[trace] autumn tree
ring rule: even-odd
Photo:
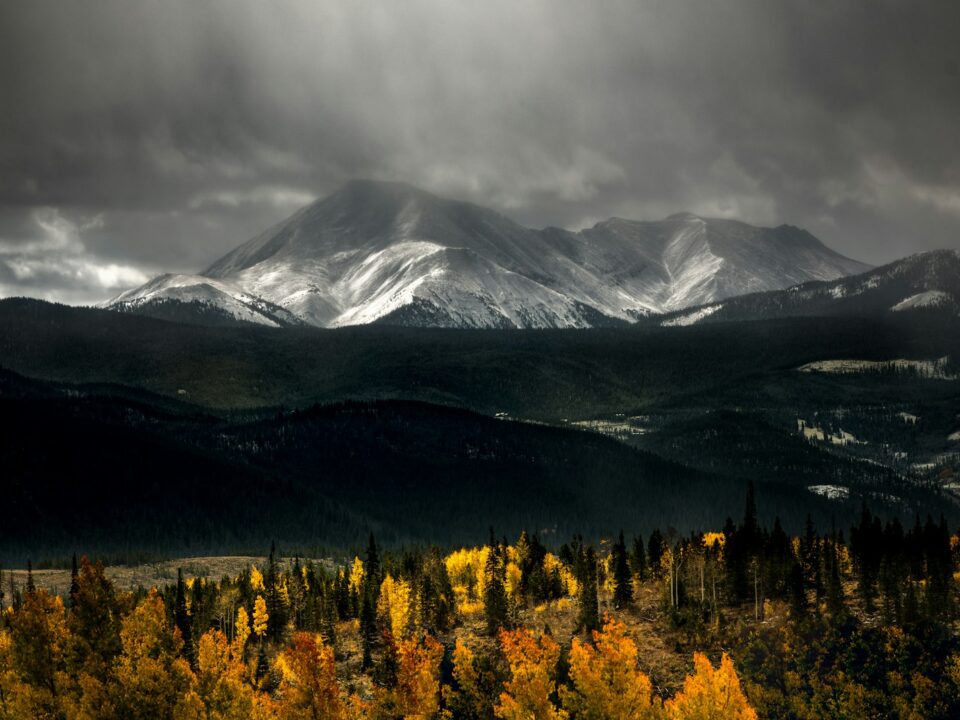
[[[181,706],[192,711],[180,714],[196,717],[200,720],[240,720],[262,716],[269,713],[271,702],[247,683],[247,668],[242,658],[242,644],[230,643],[224,634],[218,630],[210,630],[202,635],[197,644],[196,661],[197,667],[191,688],[185,696]]]
[[[24,594],[21,608],[10,616],[10,650],[12,658],[12,669],[21,682],[19,704],[23,707],[29,707],[33,717],[56,717],[59,713],[61,690],[61,674],[64,668],[66,651],[69,641],[65,612],[62,600],[57,596],[52,596],[44,589],[34,589]]]
[[[278,692],[279,700],[279,716],[284,720],[314,719],[333,720],[347,720],[350,716],[336,677],[333,648],[325,644],[319,634],[298,632],[293,635],[292,645],[281,654],[278,662],[282,676]]]
[[[530,630],[523,628],[513,631],[501,630],[499,637],[501,647],[510,669],[510,678],[505,684],[495,709],[495,716],[504,720],[561,720],[567,718],[566,711],[556,708],[550,698],[556,691],[556,670],[561,648],[546,634],[537,639]]]
[[[483,600],[487,631],[491,635],[495,635],[500,629],[509,626],[509,614],[508,599],[505,584],[505,562],[501,555],[501,549],[494,537],[491,529],[491,538],[484,573],[484,593]]]
[[[750,705],[742,690],[731,660],[725,653],[722,657],[720,667],[715,669],[706,656],[700,653],[694,653],[694,674],[687,676],[682,690],[665,703],[666,717],[670,720],[757,720],[757,713]]]
[[[437,717],[440,709],[440,663],[443,656],[443,648],[437,640],[427,635],[422,641],[413,638],[399,641],[397,645],[398,668],[395,692],[396,696],[396,707],[406,720],[427,720]]]
[[[377,613],[382,623],[387,627],[396,638],[405,638],[413,628],[415,616],[414,611],[415,598],[412,593],[410,583],[401,579],[396,580],[388,573],[384,578],[381,584],[377,606]]]
[[[191,685],[192,675],[189,665],[180,655],[183,645],[179,632],[174,632],[160,596],[154,590],[123,620],[120,634],[122,650],[115,667],[115,682],[112,686],[116,694],[115,699],[118,715],[127,720],[161,720],[173,717],[179,702]]]
[[[233,641],[236,647],[235,654],[242,658],[246,644],[251,632],[249,620],[249,616],[245,608],[242,606],[238,608],[234,628],[234,637]]]
[[[67,657],[69,666],[74,673],[84,672],[102,681],[106,679],[115,659],[121,652],[120,631],[122,607],[116,595],[113,585],[106,576],[102,563],[92,564],[87,557],[82,557],[76,572],[72,576],[70,596],[71,604],[68,620],[70,635]]]
[[[569,656],[569,674],[572,687],[560,687],[560,696],[564,708],[568,710],[571,716],[580,720],[655,720],[662,717],[662,709],[658,699],[653,696],[651,680],[638,669],[638,653],[635,643],[626,636],[626,629],[623,624],[607,618],[602,630],[593,632],[593,646],[574,638]]]
[[[288,616],[289,600],[285,579],[281,574],[276,556],[276,546],[272,543],[268,558],[267,571],[264,577],[264,586],[265,598],[268,616],[267,629],[267,636],[275,642],[279,642],[282,638],[287,625]]]
[[[177,580],[173,614],[175,626],[180,632],[188,657],[192,656],[191,637],[191,618],[187,607],[186,588],[182,573],[182,569],[178,568],[177,575]]]
[[[266,602],[262,595],[258,595],[255,600],[253,618],[253,632],[258,637],[258,641],[262,644],[263,639],[268,630],[269,616]]]
[[[450,717],[459,720],[492,720],[494,702],[499,693],[500,680],[489,657],[476,655],[463,641],[457,639],[452,655],[453,668],[452,672],[454,683],[443,687],[443,698]]]

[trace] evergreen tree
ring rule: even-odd
[[[838,540],[836,536],[824,547],[825,573],[825,589],[827,608],[833,620],[840,621],[846,617],[846,609],[843,592],[838,553]]]
[[[803,575],[803,568],[799,562],[794,562],[791,567],[789,575],[789,590],[791,609],[792,615],[796,618],[802,617],[807,608],[807,599]]]
[[[597,591],[597,561],[595,553],[592,547],[588,547],[583,554],[583,558],[581,574],[578,579],[580,584],[580,599],[577,626],[578,631],[591,632],[599,629],[599,607]]]
[[[649,567],[652,575],[658,579],[661,575],[661,562],[666,546],[662,535],[659,529],[655,529],[651,534],[648,543],[648,553]]]
[[[501,548],[495,540],[491,529],[490,545],[485,567],[484,608],[485,617],[488,635],[496,635],[501,628],[509,627],[509,608],[505,585],[505,563],[501,555]]]
[[[822,597],[820,550],[820,540],[817,534],[811,515],[808,513],[806,517],[804,532],[801,542],[800,551],[805,583],[814,589],[818,600]]]
[[[380,585],[383,579],[382,572],[382,567],[379,550],[372,531],[369,536],[368,545],[366,552],[366,561],[364,567],[364,576],[365,582],[374,592],[373,598],[375,602],[378,597]]]
[[[78,582],[79,571],[78,568],[78,562],[76,553],[73,553],[72,557],[71,574],[71,581],[69,595],[71,607],[76,601],[76,597],[79,589]]]
[[[181,568],[178,568],[176,590],[174,606],[174,625],[180,632],[184,645],[184,650],[189,658],[191,655],[191,619],[187,610],[186,595],[186,590]]]
[[[325,589],[322,596],[321,607],[320,632],[326,644],[332,647],[336,647],[337,640],[336,631],[336,624],[337,620],[336,609],[336,602],[334,596],[332,583],[326,585]]]
[[[281,589],[282,585],[282,580],[277,561],[275,543],[271,543],[271,547],[267,567],[267,571],[264,577],[265,597],[269,618],[267,632],[268,637],[275,642],[281,642],[288,620],[288,609]]]
[[[622,529],[617,540],[612,549],[613,581],[614,588],[613,597],[614,607],[618,609],[624,608],[630,605],[633,599],[632,578],[628,561],[627,550]]]
[[[647,571],[647,561],[646,552],[642,535],[638,535],[634,538],[630,558],[630,564],[633,575],[640,581],[645,579]]]

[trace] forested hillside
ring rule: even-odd
[[[361,560],[313,562],[271,554],[236,577],[183,577],[166,587],[120,591],[106,578],[103,566],[84,559],[74,565],[71,584],[60,597],[39,586],[31,572],[1,578],[8,606],[0,630],[0,717],[133,718],[642,718],[653,720],[785,718],[953,718],[960,712],[960,642],[956,636],[958,540],[943,521],[883,522],[864,507],[850,531],[819,532],[811,520],[797,537],[759,523],[751,488],[741,520],[715,532],[681,535],[669,530],[590,543],[576,537],[551,552],[535,533],[522,533],[512,545],[491,533],[486,545],[449,550],[420,546],[389,552],[370,537]]]

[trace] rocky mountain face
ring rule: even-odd
[[[310,205],[237,248],[196,276],[161,276],[108,302],[110,308],[155,315],[173,308],[181,314],[274,325],[304,323],[325,328],[378,322],[418,326],[530,328],[585,327],[628,323],[645,316],[713,302],[746,293],[779,289],[810,280],[829,280],[864,271],[870,267],[833,252],[810,234],[794,227],[760,228],[737,222],[679,214],[655,223],[614,218],[577,233],[555,228],[527,229],[494,211],[468,203],[443,199],[405,184],[353,180],[331,196]]]
[[[960,315],[960,252],[952,250],[939,250],[917,254],[860,274],[826,282],[808,282],[779,291],[749,294],[666,314],[654,320],[663,325],[687,325],[705,322],[767,319],[788,317],[837,316],[873,316],[891,313],[921,312]]]

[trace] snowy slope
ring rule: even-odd
[[[299,320],[287,311],[249,294],[227,283],[199,275],[165,274],[153,279],[144,285],[125,292],[103,305],[112,309],[176,320],[193,320],[216,324],[250,323],[276,327],[301,324]]]
[[[632,321],[645,315],[716,301],[741,293],[781,288],[811,279],[833,279],[868,268],[831,251],[807,233],[790,227],[758,228],[737,222],[678,215],[657,223],[613,219],[577,233],[559,229],[531,230],[491,210],[467,203],[445,200],[405,184],[354,180],[329,197],[304,208],[215,262],[202,274],[229,287],[225,294],[237,301],[236,291],[245,294],[244,306],[256,297],[314,326],[329,327],[377,322],[466,327],[583,327]]]
[[[705,322],[805,316],[861,316],[915,312],[960,316],[960,251],[941,250],[917,254],[861,274],[826,282],[808,282],[783,290],[737,296],[723,302],[666,314],[651,320],[662,325],[691,324],[695,322]]]

